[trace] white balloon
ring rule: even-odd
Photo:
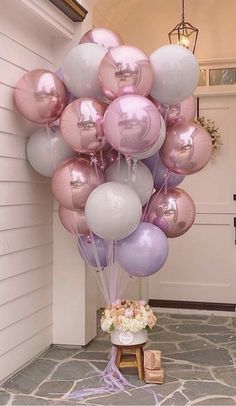
[[[105,173],[106,181],[113,181],[127,184],[136,192],[140,199],[142,206],[144,206],[150,198],[153,190],[153,178],[150,170],[145,164],[141,162],[137,162],[137,164],[133,165],[132,169],[129,169],[128,165],[125,159],[121,159],[119,163],[119,161],[114,162],[113,164],[109,166]]]
[[[161,117],[161,125],[160,129],[159,136],[155,144],[149,149],[148,150],[138,154],[135,154],[132,156],[133,160],[142,160],[147,158],[153,155],[158,151],[159,151],[163,144],[165,140],[166,136],[166,127],[165,122],[162,116]]]
[[[103,95],[103,94],[98,74],[98,69],[101,61],[105,55],[107,51],[102,47],[94,43],[86,43],[75,46],[70,51],[66,56],[62,65],[62,71],[63,79],[67,88],[74,96],[78,97],[98,97]]]
[[[39,129],[31,135],[27,143],[26,151],[28,160],[31,166],[39,173],[45,176],[50,177],[52,176],[55,169],[59,167],[65,159],[75,156],[76,154],[65,141],[60,131],[59,127],[54,127],[52,131],[52,129],[41,128]]]
[[[150,57],[154,72],[153,84],[150,92],[151,96],[163,104],[173,105],[179,103],[191,95],[198,84],[199,76],[199,65],[194,55],[187,48],[174,44],[164,46],[154,51]]]
[[[103,239],[114,240],[119,240],[131,234],[137,227],[140,221],[142,213],[142,207],[138,196],[135,191],[128,186],[128,185],[116,182],[108,182],[98,186],[91,194],[90,194],[85,207],[85,217],[90,230]]]

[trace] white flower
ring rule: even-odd
[[[103,331],[110,332],[115,328],[120,330],[125,331],[137,332],[148,327],[152,328],[156,319],[151,309],[145,302],[141,301],[135,301],[127,300],[125,301],[118,301],[113,305],[108,306],[103,313],[101,320],[101,327]]]

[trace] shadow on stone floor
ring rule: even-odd
[[[162,350],[162,361],[165,374],[165,381],[163,385],[147,385],[139,380],[134,369],[124,371],[125,376],[137,387],[126,393],[118,393],[81,401],[69,400],[70,394],[82,388],[96,387],[100,386],[100,373],[105,367],[111,345],[108,335],[98,331],[98,335],[87,347],[63,347],[53,346],[36,360],[7,382],[0,389],[0,405],[71,405],[75,404],[88,405],[155,405],[153,392],[156,393],[160,405],[236,405],[236,327],[235,318],[214,316],[159,313],[157,325],[149,336],[149,340],[146,347]]]

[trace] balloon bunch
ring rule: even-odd
[[[208,133],[193,122],[196,112],[196,105],[192,94],[198,83],[199,67],[194,55],[186,48],[176,45],[167,45],[158,49],[149,57],[140,49],[124,44],[120,36],[107,29],[92,29],[81,38],[80,43],[67,53],[60,69],[54,73],[40,69],[27,72],[18,82],[15,92],[15,101],[22,114],[31,121],[44,125],[30,137],[27,146],[28,159],[33,168],[41,174],[52,177],[52,191],[60,204],[59,217],[65,228],[78,236],[79,251],[85,260],[91,265],[102,269],[108,265],[108,241],[113,241],[112,256],[131,276],[148,276],[158,271],[164,264],[168,254],[168,238],[177,237],[185,233],[193,223],[195,215],[195,206],[190,196],[183,190],[177,187],[187,175],[195,173],[204,167],[211,157],[212,145]]]

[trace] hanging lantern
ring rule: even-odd
[[[185,13],[184,15],[185,7],[184,0],[182,0],[182,18],[181,22],[174,27],[168,34],[169,38],[169,42],[172,44],[177,44],[185,47],[189,49],[194,53],[196,47],[198,35],[199,30],[195,27],[189,23],[185,21]]]

